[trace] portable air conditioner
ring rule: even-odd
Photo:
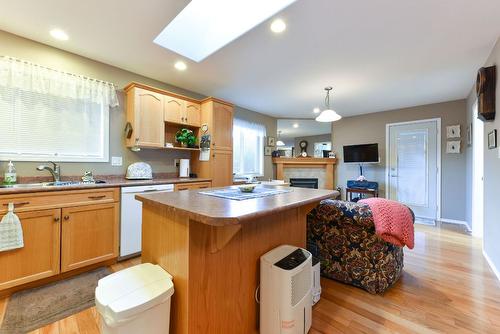
[[[311,326],[312,297],[311,293],[312,287],[312,255],[307,250],[289,245],[282,245],[261,256],[260,263],[260,334],[269,334],[285,333],[290,334],[303,334],[308,332]]]

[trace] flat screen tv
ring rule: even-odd
[[[343,146],[343,155],[345,163],[378,163],[379,159],[378,144],[369,144],[355,145]]]

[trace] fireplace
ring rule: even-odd
[[[293,187],[307,188],[318,189],[318,178],[290,178],[290,186]]]

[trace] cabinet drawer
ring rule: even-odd
[[[19,194],[5,195],[0,195],[0,213],[5,213],[7,208],[8,203],[14,203],[16,212],[22,212],[34,210],[69,207],[79,205],[83,205],[118,202],[119,198],[119,188],[106,188],[104,189],[75,190],[65,191],[57,191],[39,192]]]
[[[174,189],[176,191],[188,190],[199,189],[210,188],[211,186],[211,182],[197,182],[193,183],[183,183],[175,184]]]

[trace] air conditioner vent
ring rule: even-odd
[[[311,279],[311,270],[305,269],[294,275],[291,279],[291,303],[293,307],[302,300],[310,290],[312,282]]]

